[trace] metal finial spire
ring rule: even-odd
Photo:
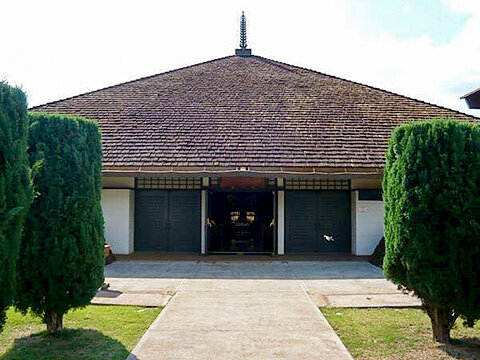
[[[242,13],[240,21],[240,48],[242,49],[246,49],[247,47],[247,43],[246,24],[246,18],[243,11],[242,12]]]
[[[240,20],[240,45],[239,43],[240,48],[235,50],[235,54],[238,56],[251,56],[251,49],[247,49],[247,43],[246,22],[246,17],[243,11]]]

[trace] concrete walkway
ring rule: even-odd
[[[106,280],[110,285],[109,291],[99,291],[92,303],[104,305],[112,304],[119,305],[165,306],[181,287],[186,282],[185,291],[193,288],[198,291],[216,289],[238,289],[256,291],[275,291],[288,285],[290,290],[300,285],[310,296],[318,307],[397,307],[420,306],[420,301],[397,290],[397,287],[385,279],[380,269],[364,261],[281,261],[277,260],[261,261],[205,261],[139,261],[117,262],[106,267]]]
[[[186,261],[118,261],[105,268],[106,281],[111,285],[109,291],[100,291],[92,303],[155,306],[166,306],[127,359],[155,359],[206,359],[210,360],[225,359],[296,359],[352,359],[347,351],[318,308],[325,306],[351,307],[420,306],[418,299],[401,293],[396,286],[383,278],[382,270],[364,261],[294,261],[271,259],[259,261],[236,261],[224,260],[216,261],[212,256],[204,260]]]
[[[115,269],[118,275],[140,276],[148,282],[136,284],[138,290],[148,284],[156,291],[162,288],[175,294],[127,359],[131,360],[168,359],[232,359],[297,359],[353,359],[308,294],[304,281],[297,275],[312,273],[308,263],[292,265],[286,262],[277,261],[268,263],[193,263],[131,264],[130,273],[118,274],[122,268]],[[155,282],[154,273],[163,274],[164,283]]]

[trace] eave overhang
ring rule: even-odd
[[[263,176],[282,177],[286,178],[293,177],[329,177],[342,178],[365,177],[381,177],[383,174],[383,168],[377,167],[354,168],[344,167],[250,167],[121,167],[109,166],[103,168],[103,176],[152,177],[177,176],[194,176],[198,177],[209,176]]]
[[[469,108],[474,109],[480,109],[480,88],[477,89],[461,97],[461,99],[464,99],[469,107]]]

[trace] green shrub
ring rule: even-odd
[[[97,125],[92,121],[81,118],[54,114],[35,113],[30,115],[29,154],[33,177],[33,185],[37,195],[32,204],[26,220],[26,229],[20,252],[20,266],[18,286],[19,294],[16,299],[16,307],[25,313],[29,309],[35,314],[42,317],[50,332],[61,331],[63,324],[63,316],[69,309],[88,305],[103,280],[104,253],[103,218],[101,207],[101,179],[102,157],[100,135]]]
[[[4,83],[0,82],[0,329],[2,328],[5,318],[5,309],[10,306],[14,297],[16,266],[21,234],[27,210],[31,200],[31,193],[27,152],[27,135],[28,127],[26,97],[20,89],[13,88]]]
[[[449,120],[435,120],[420,123],[412,123],[399,127],[393,132],[387,153],[383,187],[384,191],[386,252],[384,263],[384,273],[392,281],[415,293],[423,301],[424,307],[431,319],[434,339],[440,342],[449,342],[450,330],[458,316],[462,316],[471,326],[480,316],[480,125]]]

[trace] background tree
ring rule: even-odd
[[[16,266],[21,234],[27,209],[31,199],[31,194],[29,174],[29,165],[27,155],[27,133],[28,127],[26,98],[23,92],[19,89],[11,87],[4,83],[0,82],[0,330],[4,324],[6,308],[11,305],[14,297]]]
[[[29,156],[32,168],[33,184],[36,195],[26,219],[26,228],[20,252],[18,288],[19,292],[15,302],[17,308],[24,312],[30,310],[42,318],[50,332],[62,331],[63,325],[63,316],[69,309],[88,305],[103,281],[104,253],[103,220],[101,205],[101,182],[102,154],[100,135],[97,125],[92,121],[81,118],[54,114],[35,113],[30,115]]]
[[[407,124],[396,129],[392,135],[386,157],[383,187],[384,192],[386,253],[384,261],[384,272],[387,277],[407,290],[413,291],[422,300],[425,310],[431,318],[434,340],[444,343],[450,341],[450,331],[458,316],[462,316],[471,327],[480,315],[480,125],[446,120],[434,120],[428,122]]]

